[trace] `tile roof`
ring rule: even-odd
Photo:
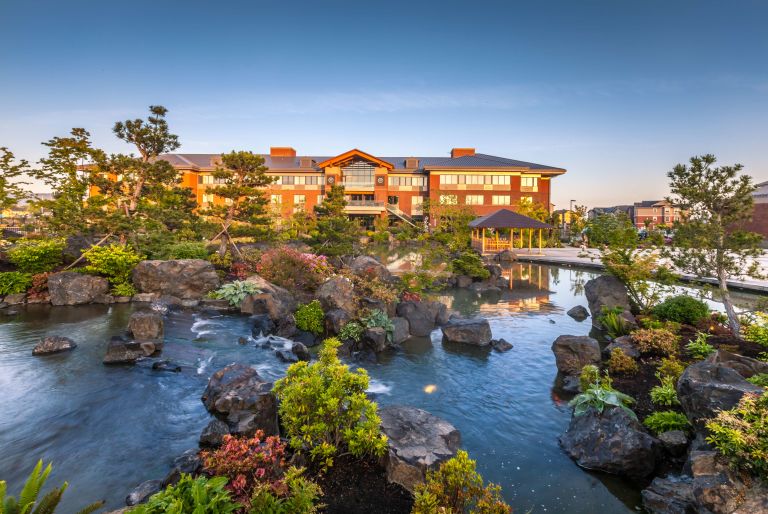
[[[508,228],[531,229],[550,229],[555,227],[536,219],[523,215],[507,209],[501,209],[488,215],[477,218],[469,223],[470,228]]]

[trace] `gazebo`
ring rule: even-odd
[[[514,250],[515,236],[515,230],[519,230],[519,235],[521,242],[521,249],[525,244],[525,235],[527,230],[529,254],[532,252],[532,241],[534,231],[538,230],[539,253],[541,254],[542,246],[542,231],[546,229],[553,229],[553,226],[536,219],[523,215],[507,209],[501,209],[490,214],[475,219],[468,224],[472,231],[472,247],[482,254],[489,253],[494,253],[505,250]],[[508,234],[502,234],[501,231],[508,231]],[[489,230],[493,232],[487,236]]]

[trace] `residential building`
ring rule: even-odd
[[[634,223],[637,229],[641,229],[645,228],[652,229],[660,225],[670,227],[677,221],[681,221],[681,213],[679,208],[674,207],[666,200],[637,201],[634,205]]]
[[[753,193],[754,209],[752,215],[752,219],[741,227],[745,230],[758,233],[762,235],[764,239],[768,238],[768,181],[756,184],[756,189]]]
[[[606,207],[595,207],[591,209],[587,213],[587,220],[594,220],[597,216],[605,214],[612,214],[623,213],[632,220],[634,216],[634,207],[631,205],[616,205],[618,206]]]
[[[551,179],[567,172],[562,168],[477,153],[474,148],[453,148],[450,157],[380,157],[355,149],[333,156],[301,156],[291,147],[271,147],[269,154],[263,154],[269,175],[275,177],[275,182],[264,191],[276,212],[286,218],[298,209],[310,210],[321,202],[326,189],[335,184],[344,185],[348,202],[347,211],[351,216],[377,217],[396,216],[409,220],[423,217],[423,205],[426,200],[468,206],[478,215],[484,215],[505,207],[514,208],[527,201],[551,206]],[[220,154],[167,154],[160,156],[183,173],[183,185],[192,189],[201,208],[224,200],[215,196],[216,180],[212,173],[220,163]]]

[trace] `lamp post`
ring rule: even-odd
[[[569,222],[568,224],[569,232],[569,236],[571,236],[571,230],[573,214],[573,207],[574,203],[576,200],[575,199],[571,199],[570,201],[570,205],[568,217]]]

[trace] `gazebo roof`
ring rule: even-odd
[[[512,211],[507,209],[501,209],[485,216],[477,218],[469,223],[470,228],[505,228],[528,229],[551,229],[555,227],[538,220]]]

